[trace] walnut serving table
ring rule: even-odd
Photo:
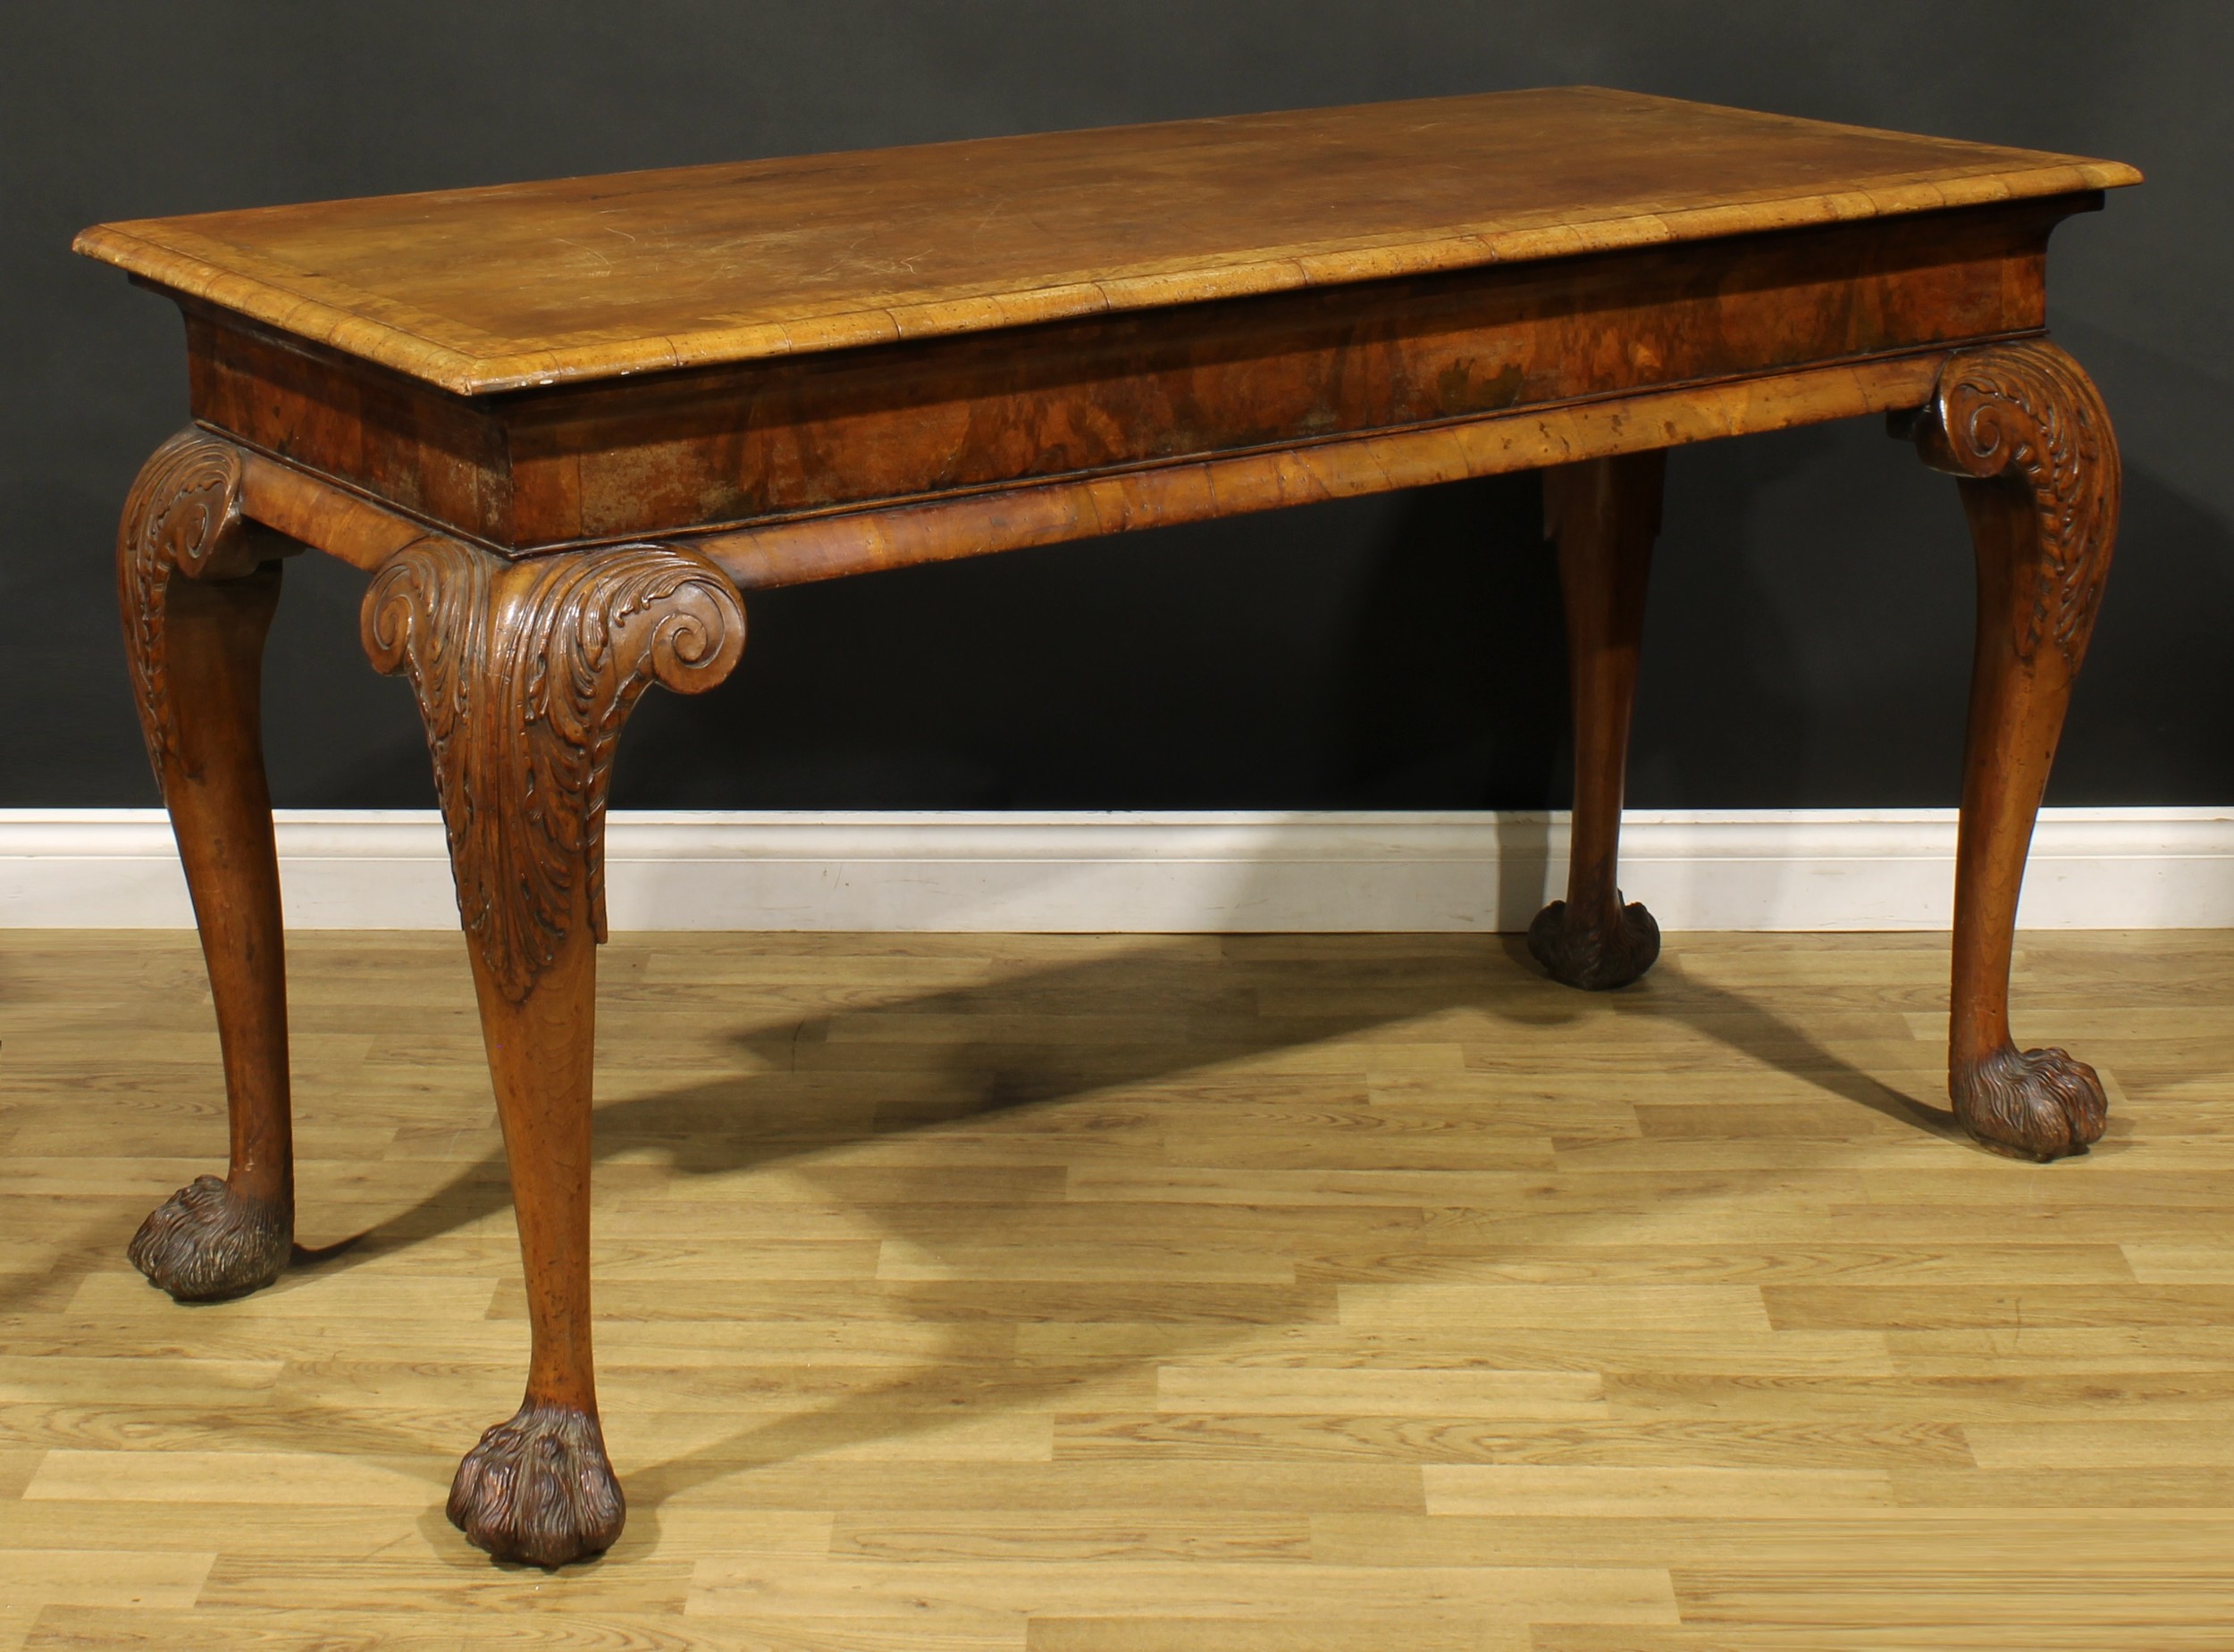
[[[366,571],[362,638],[376,669],[407,677],[424,718],[510,1167],[533,1330],[525,1403],[464,1458],[449,1514],[491,1553],[553,1565],[606,1547],[625,1518],[594,1405],[588,1266],[592,1077],[603,811],[617,740],[645,688],[711,689],[744,647],[742,591],[1524,467],[1541,469],[1566,600],[1577,755],[1571,884],[1529,935],[1550,973],[1584,988],[1634,981],[1659,951],[1653,919],[1617,892],[1616,846],[1643,599],[1668,447],[1873,413],[1959,481],[1976,550],[1979,599],[1957,879],[1949,1086],[1957,1115],[1988,1146],[2041,1160],[2080,1150],[2104,1128],[2104,1095],[2093,1070],[2056,1050],[2018,1051],[2005,1013],[2013,921],[2029,836],[2112,549],[2121,473],[2112,432],[2090,380],[2044,335],[2045,245],[2055,224],[2138,176],[2122,164],[1841,127],[1590,88],[1566,88],[775,161],[101,225],[76,245],[177,301],[185,314],[194,424],[156,450],[130,491],[118,540],[120,595],[137,703],[190,885],[214,991],[230,1097],[231,1160],[150,1215],[130,1248],[145,1274],[180,1299],[237,1295],[272,1281],[290,1258],[293,1201],[281,908],[259,733],[259,658],[286,556],[308,545]]]

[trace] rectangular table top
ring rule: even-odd
[[[825,155],[102,224],[79,236],[76,249],[172,289],[466,395],[1000,328],[1058,318],[2114,187],[2140,180],[2121,164],[1812,122],[1594,88],[1566,88]]]

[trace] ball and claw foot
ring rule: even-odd
[[[603,1551],[619,1537],[626,1519],[626,1503],[604,1447],[600,1424],[593,1415],[569,1408],[524,1404],[514,1418],[489,1429],[459,1464],[449,1500],[447,1515],[472,1543],[500,1560],[522,1561],[549,1569]]]
[[[1958,1120],[1980,1145],[2004,1155],[2043,1162],[2083,1152],[2104,1134],[2107,1102],[2098,1077],[2091,1067],[2056,1047],[2020,1052],[2006,1045],[1968,1068],[1957,1068],[1951,1077],[1950,1094]]]
[[[1528,930],[1527,943],[1532,954],[1557,981],[1585,990],[1608,990],[1627,985],[1645,974],[1659,956],[1660,940],[1657,922],[1641,902],[1618,907],[1617,923],[1587,923],[1571,917],[1568,902],[1556,900],[1537,915]]]
[[[284,1203],[243,1196],[215,1175],[203,1175],[175,1193],[145,1220],[128,1248],[130,1262],[153,1283],[181,1302],[221,1300],[249,1293],[273,1282],[286,1267],[291,1254],[291,1213]]]

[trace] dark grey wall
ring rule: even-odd
[[[154,801],[124,691],[108,569],[113,516],[139,460],[185,416],[179,324],[170,306],[64,250],[73,231],[96,220],[962,136],[1579,81],[2131,160],[2152,181],[2058,232],[2053,282],[2056,333],[2094,370],[2121,424],[2128,461],[2127,531],[2052,801],[2234,802],[2234,417],[2233,7],[2208,0],[1886,0],[1838,6],[1778,0],[781,0],[113,4],[12,5],[0,23],[0,591],[4,593],[3,805],[104,805]],[[1532,479],[1522,476],[772,593],[755,601],[748,658],[727,689],[698,702],[650,696],[623,752],[617,801],[639,807],[1472,807],[1551,801],[1564,764],[1562,648]],[[1632,801],[1668,807],[1944,803],[1954,799],[1970,607],[1968,549],[1952,488],[1867,423],[1695,448],[1676,455],[1649,621]],[[271,765],[281,804],[412,806],[431,801],[420,739],[401,684],[370,675],[354,640],[358,574],[315,557],[294,564],[269,668]]]

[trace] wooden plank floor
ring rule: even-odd
[[[785,1648],[786,1652],[1630,1652],[2234,1646],[2234,934],[2030,937],[2020,959],[2020,1032],[2069,1043],[2105,1074],[2112,1134],[2090,1157],[2043,1169],[1993,1158],[1950,1135],[1943,1104],[1944,937],[1679,936],[1641,988],[1594,998],[1538,979],[1508,939],[1452,937],[624,936],[605,951],[594,1245],[607,1432],[632,1508],[611,1556],[555,1575],[492,1565],[450,1531],[440,1507],[457,1455],[516,1403],[527,1334],[499,1144],[459,942],[417,934],[298,936],[293,980],[303,1241],[357,1243],[242,1303],[182,1309],[140,1282],[122,1250],[144,1211],[223,1152],[218,1052],[190,935],[0,933],[0,1648]]]

